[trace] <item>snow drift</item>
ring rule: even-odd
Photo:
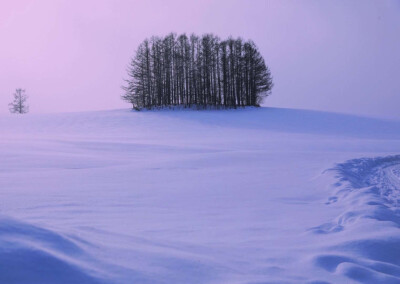
[[[335,195],[329,198],[329,203],[337,202],[345,204],[343,212],[331,222],[321,225],[313,230],[318,234],[337,234],[338,241],[332,242],[328,248],[332,253],[316,256],[315,263],[328,271],[343,274],[352,279],[368,283],[400,283],[400,237],[398,228],[400,227],[400,210],[399,206],[400,198],[400,155],[383,157],[355,159],[336,166],[339,182],[335,184],[338,189]]]

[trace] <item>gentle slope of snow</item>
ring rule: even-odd
[[[398,283],[400,279],[400,213],[398,209],[400,163],[400,121],[378,119],[315,111],[269,108],[214,111],[153,111],[135,112],[124,110],[94,112],[0,117],[0,186],[2,217],[0,221],[0,282],[9,283],[305,283],[348,283],[360,281],[366,283]]]

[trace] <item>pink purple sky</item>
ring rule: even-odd
[[[131,107],[120,100],[121,90],[126,67],[138,44],[144,39],[153,35],[164,35],[170,32],[200,34],[211,32],[225,39],[230,35],[255,41],[271,69],[275,84],[272,94],[264,104],[268,106],[301,108],[334,111],[377,116],[400,117],[400,1],[368,1],[364,0],[354,1],[255,1],[215,0],[191,1],[75,0],[0,0],[0,113],[6,113],[15,88],[25,88],[30,96],[31,112],[56,112],[126,108]]]

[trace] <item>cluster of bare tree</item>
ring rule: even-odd
[[[263,98],[269,95],[273,85],[271,74],[256,46],[252,41],[245,42],[241,39],[229,39],[222,41],[216,36],[207,33],[201,37],[194,35],[189,37],[184,34],[177,36],[172,33],[163,38],[156,37],[146,40],[139,46],[135,55],[132,59],[128,71],[129,77],[126,81],[127,85],[123,87],[125,93],[122,98],[132,104],[134,109],[161,107],[174,105],[193,106],[204,108],[211,107],[224,107],[255,106],[259,105]]]
[[[21,89],[16,89],[16,91],[13,95],[13,100],[9,105],[9,109],[11,113],[25,114],[26,113],[29,111],[29,107],[27,103],[28,96],[26,95],[25,90]]]

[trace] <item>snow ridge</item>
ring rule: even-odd
[[[336,173],[339,181],[335,185],[337,190],[334,196],[330,197],[327,203],[330,206],[343,206],[345,211],[333,221],[311,229],[314,233],[324,235],[335,235],[334,238],[325,237],[330,243],[326,249],[328,251],[335,251],[335,254],[323,254],[315,256],[314,261],[316,265],[330,272],[343,275],[353,280],[365,283],[400,283],[400,209],[399,205],[400,199],[400,155],[383,157],[354,159],[338,165],[333,169]]]
[[[1,244],[0,251],[0,265],[1,269],[0,278],[0,283],[59,283],[61,278],[64,283],[78,283],[93,284],[103,283],[95,274],[99,275],[101,274],[92,264],[93,260],[86,251],[85,246],[89,245],[84,241],[72,236],[65,236],[47,229],[32,225],[3,216],[0,219],[0,240]]]

